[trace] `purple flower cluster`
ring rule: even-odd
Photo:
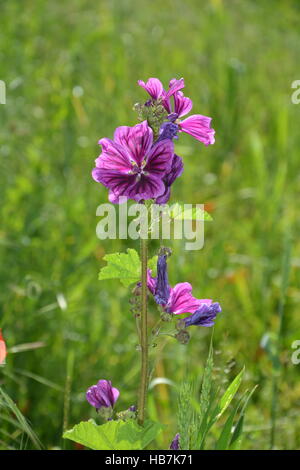
[[[220,304],[209,299],[198,299],[192,296],[192,285],[186,282],[176,284],[174,288],[170,286],[168,281],[166,255],[161,255],[158,257],[157,268],[157,277],[152,277],[151,270],[148,270],[148,275],[147,282],[148,288],[153,295],[157,304],[161,305],[164,312],[168,314],[176,314],[190,313],[191,315],[183,319],[184,325],[186,327],[194,325],[209,327],[214,325],[214,321],[217,315],[221,310]]]
[[[181,90],[184,86],[184,80],[172,79],[169,84],[169,90],[164,90],[162,83],[156,78],[150,78],[146,83],[142,81],[137,82],[149,93],[151,99],[143,106],[148,107],[162,106],[166,117],[160,124],[158,135],[154,135],[153,130],[146,119],[133,127],[121,126],[116,129],[113,139],[103,138],[98,142],[102,147],[102,152],[96,160],[96,166],[92,172],[92,178],[109,189],[109,200],[114,203],[118,203],[121,196],[140,202],[149,199],[153,199],[159,204],[164,204],[169,200],[171,184],[183,173],[183,163],[181,157],[175,154],[173,139],[178,139],[178,133],[184,132],[191,135],[206,145],[213,144],[215,131],[210,127],[211,118],[201,115],[193,115],[183,120],[179,119],[192,109],[192,100],[184,96]]]
[[[179,119],[190,112],[193,106],[192,100],[184,95],[180,90],[184,87],[184,81],[183,77],[179,80],[173,79],[169,81],[169,88],[167,91],[163,89],[163,86],[159,79],[155,78],[150,78],[146,83],[140,80],[137,83],[144,88],[148,92],[152,99],[156,101],[161,99],[162,103],[168,114],[168,123],[163,125],[162,132],[167,134],[166,127],[171,134],[173,139],[178,132],[184,132],[192,136],[206,145],[213,144],[215,141],[214,136],[215,130],[210,127],[212,118],[198,114],[190,116],[183,120]],[[172,106],[171,98],[173,98],[173,104]]]

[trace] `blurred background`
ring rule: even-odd
[[[95,231],[98,220],[95,214],[98,205],[107,200],[107,190],[91,179],[91,170],[99,153],[98,139],[105,136],[111,137],[116,126],[136,124],[133,103],[146,100],[146,92],[136,85],[137,80],[158,77],[167,85],[170,78],[183,76],[186,84],[185,93],[194,101],[194,112],[211,116],[216,133],[216,144],[207,148],[188,136],[181,135],[176,152],[184,157],[185,173],[173,186],[173,201],[205,203],[214,220],[205,226],[205,247],[199,251],[184,251],[183,242],[170,242],[174,253],[169,262],[171,284],[184,281],[192,282],[196,297],[211,298],[221,303],[223,310],[216,323],[214,337],[216,382],[223,388],[245,365],[246,371],[243,390],[259,384],[247,412],[243,449],[294,449],[300,446],[300,366],[292,363],[292,342],[300,338],[300,327],[297,317],[300,296],[299,221],[300,146],[299,125],[300,106],[291,103],[292,81],[300,79],[299,2],[281,1],[161,0],[68,0],[61,2],[0,0],[0,77],[7,85],[6,105],[0,105],[1,224],[0,229],[1,327],[9,350],[6,366],[0,369],[0,385],[17,404],[46,448],[74,448],[73,442],[62,442],[62,429],[96,415],[83,396],[87,388],[101,378],[108,378],[122,391],[117,409],[122,410],[135,403],[139,373],[139,356],[134,322],[129,310],[130,291],[116,281],[97,281],[98,273],[106,253],[137,246],[134,241],[98,240]],[[175,385],[160,384],[152,387],[149,396],[149,415],[169,425],[156,445],[165,449],[176,431],[176,386],[189,374],[201,380],[212,329],[191,328],[192,339],[186,347],[170,339],[159,355],[154,376],[172,380]],[[0,408],[0,448],[31,447],[31,443],[22,442],[21,435],[4,408]],[[156,309],[151,304],[151,320],[155,321]]]

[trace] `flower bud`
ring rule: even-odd
[[[188,344],[190,337],[189,333],[185,330],[180,330],[175,336],[179,343],[184,344]]]

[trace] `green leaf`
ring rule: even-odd
[[[246,409],[250,400],[258,385],[256,385],[249,393],[245,400],[244,404],[241,411],[240,416],[234,430],[230,443],[230,450],[235,450],[240,448],[242,437],[243,426],[245,414]]]
[[[12,416],[16,417],[16,421],[10,421],[14,424],[23,432],[29,437],[37,449],[41,450],[43,447],[39,439],[17,406],[10,397],[6,394],[2,388],[0,388],[0,408],[7,408]]]
[[[98,425],[92,420],[75,425],[73,429],[66,431],[63,435],[64,438],[72,440],[81,444],[94,450],[140,450],[145,448],[158,434],[162,428],[161,424],[150,421],[146,421],[143,427],[139,426],[135,420],[130,419],[126,421],[110,421],[102,425]]]
[[[232,437],[232,432],[234,420],[242,401],[242,399],[236,403],[232,410],[223,427],[218,440],[216,444],[216,450],[227,450],[229,446],[231,437]]]
[[[108,254],[103,257],[104,260],[107,261],[107,265],[102,268],[99,273],[98,280],[119,279],[124,286],[127,287],[132,284],[138,282],[141,278],[141,263],[139,255],[136,250],[128,248],[126,253],[116,253]],[[152,276],[156,276],[157,264],[157,256],[154,256],[148,260],[148,266],[152,271]]]
[[[206,364],[204,371],[201,389],[200,398],[200,411],[198,415],[198,424],[199,432],[195,447],[196,449],[200,449],[204,444],[205,438],[208,430],[207,423],[210,409],[212,405],[212,381],[213,359],[213,334],[211,337],[209,352]]]
[[[103,257],[104,260],[107,261],[107,265],[100,270],[98,280],[114,279],[119,279],[124,286],[127,287],[132,284],[139,281],[140,277],[140,259],[138,254],[136,250],[128,248],[126,253],[116,253],[108,254]]]
[[[218,420],[223,414],[228,407],[238,390],[241,383],[244,372],[244,367],[239,374],[237,376],[231,383],[221,398],[214,411],[211,420],[211,424],[212,424]]]
[[[211,221],[213,220],[210,214],[204,210],[203,210],[199,207],[194,206],[188,209],[184,207],[185,205],[186,204],[182,203],[177,202],[170,207],[170,217],[175,220],[194,220]]]

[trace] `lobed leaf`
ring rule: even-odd
[[[119,279],[124,286],[127,287],[132,284],[136,282],[140,279],[140,259],[138,254],[136,250],[128,248],[126,253],[114,253],[105,255],[103,258],[107,263],[107,265],[100,269],[98,280],[114,279]]]
[[[126,421],[110,421],[102,425],[98,425],[92,420],[85,422],[81,422],[72,429],[67,431],[63,434],[64,438],[72,440],[81,444],[94,450],[140,450],[145,448],[158,434],[162,430],[162,425],[148,420],[143,427],[138,425],[135,420],[130,419]]]

